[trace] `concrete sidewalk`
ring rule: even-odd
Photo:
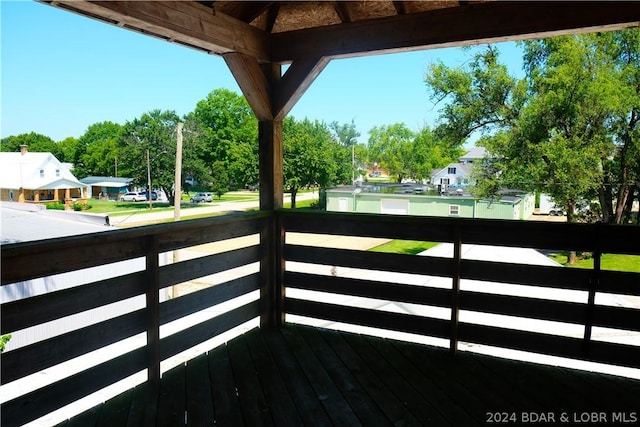
[[[260,206],[258,200],[250,201],[213,202],[186,209],[181,209],[180,216],[181,219],[187,219],[193,216],[211,214],[215,214],[224,212],[243,211],[251,209],[256,209]],[[145,210],[147,212],[136,211],[128,215],[110,216],[110,224],[117,227],[129,227],[152,224],[166,221],[174,218],[174,210],[152,211]],[[296,201],[318,200],[318,193],[314,191],[313,193],[303,193],[297,195]],[[285,194],[284,201],[286,203],[290,202],[290,195]]]

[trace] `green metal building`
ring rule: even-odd
[[[345,186],[326,190],[327,211],[369,213],[445,217],[483,218],[488,219],[507,219],[522,220],[527,219],[534,213],[535,198],[533,194],[523,193],[509,193],[493,200],[485,199],[477,199],[461,190],[443,195],[426,195],[418,193],[408,188],[405,193],[390,193],[380,192],[364,187]]]

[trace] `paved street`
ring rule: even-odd
[[[258,200],[244,201],[216,202],[214,198],[214,203],[208,203],[186,209],[181,209],[180,216],[181,219],[186,219],[191,216],[224,212],[241,211],[258,208],[259,204]],[[148,204],[141,206],[141,210],[147,210],[145,213],[138,211],[129,215],[122,215],[110,216],[110,224],[117,227],[128,227],[165,221],[174,217],[174,211],[148,211]],[[303,193],[297,195],[296,201],[301,201],[318,199],[318,192],[314,191],[313,193]],[[290,202],[290,196],[285,193],[284,202]]]

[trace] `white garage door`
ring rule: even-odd
[[[408,214],[409,206],[409,200],[385,199],[381,199],[381,213],[385,214],[406,215]]]

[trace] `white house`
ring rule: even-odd
[[[455,187],[459,188],[468,186],[471,184],[470,177],[472,169],[472,165],[459,162],[455,163],[451,163],[442,169],[434,171],[431,177],[431,184],[439,189],[441,193],[445,193],[449,187]]]
[[[473,164],[486,156],[486,149],[483,147],[473,147],[459,158],[459,162],[451,163],[445,167],[432,172],[430,184],[438,188],[441,193],[446,193],[449,187],[459,188],[468,186],[473,184],[471,177]]]
[[[46,152],[28,152],[27,147],[22,145],[21,152],[0,152],[0,200],[22,202],[31,201],[35,202],[46,201],[70,201],[74,199],[81,199],[86,197],[86,186],[78,181],[68,168],[59,161],[53,154]]]

